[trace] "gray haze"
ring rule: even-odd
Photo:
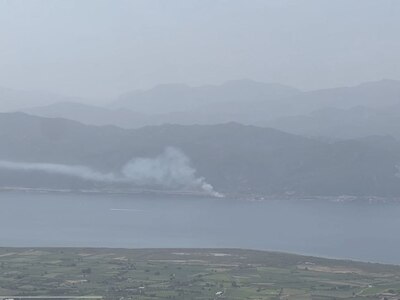
[[[65,1],[43,0],[0,0],[0,86],[21,90],[44,90],[70,96],[81,96],[96,99],[87,101],[102,103],[125,92],[140,88],[148,88],[160,83],[182,82],[194,85],[219,84],[229,79],[249,78],[265,82],[278,82],[306,90],[355,84],[385,78],[400,79],[400,17],[400,1],[392,0],[306,0],[302,1],[294,0],[176,0],[172,1],[154,0],[133,1],[123,0],[73,0]]]
[[[315,196],[400,197],[400,34],[400,1],[332,0],[270,0],[114,1],[97,0],[73,1],[4,1],[0,0],[0,187],[89,190],[129,190],[130,184],[147,188],[160,187],[167,190],[215,192],[249,196],[282,195],[290,197]]]

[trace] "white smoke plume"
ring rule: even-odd
[[[201,190],[212,194],[214,191],[213,187],[205,181],[204,177],[196,177],[196,170],[192,167],[191,167],[189,158],[181,151],[172,147],[168,147],[162,154],[154,158],[136,158],[129,162],[122,170],[124,177],[139,185],[152,185],[161,186],[174,189],[197,190]]]
[[[196,177],[196,170],[191,166],[189,158],[180,150],[172,147],[167,147],[163,153],[154,158],[139,158],[133,159],[123,167],[120,174],[98,172],[86,166],[43,163],[31,163],[7,161],[0,161],[0,169],[5,169],[17,171],[38,171],[53,174],[65,175],[80,178],[84,180],[111,183],[131,183],[136,186],[156,186],[172,190],[195,191],[200,191],[210,195],[219,197],[222,195],[214,191],[214,188],[201,177]]]
[[[47,173],[54,174],[65,175],[93,181],[110,182],[114,182],[118,181],[114,174],[110,173],[103,173],[95,171],[89,167],[76,165],[50,164],[52,163],[32,163],[20,162],[6,161],[0,160],[0,169],[5,169],[17,171],[39,171]]]

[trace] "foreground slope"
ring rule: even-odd
[[[100,299],[289,299],[396,299],[400,294],[400,268],[396,266],[326,259],[273,252],[225,249],[139,249],[135,250],[121,249],[69,248],[0,248],[0,295],[18,296],[95,296]]]

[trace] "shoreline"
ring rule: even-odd
[[[400,197],[386,196],[366,196],[344,195],[330,195],[326,196],[316,195],[284,195],[280,194],[272,195],[252,194],[230,193],[224,192],[222,197],[210,194],[200,191],[181,191],[149,189],[132,189],[128,190],[118,189],[63,189],[41,188],[11,187],[0,187],[0,193],[15,192],[41,194],[51,194],[104,195],[151,195],[186,196],[203,198],[226,199],[239,200],[253,202],[276,201],[281,201],[318,202],[320,201],[342,203],[367,203],[371,204],[400,203]]]

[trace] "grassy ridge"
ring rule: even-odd
[[[105,299],[167,299],[355,299],[397,299],[397,295],[400,291],[400,267],[396,266],[327,259],[272,252],[229,249],[138,249],[52,248],[0,248],[0,296],[13,295],[44,295],[53,296],[68,295],[72,296],[93,295],[101,296]]]

